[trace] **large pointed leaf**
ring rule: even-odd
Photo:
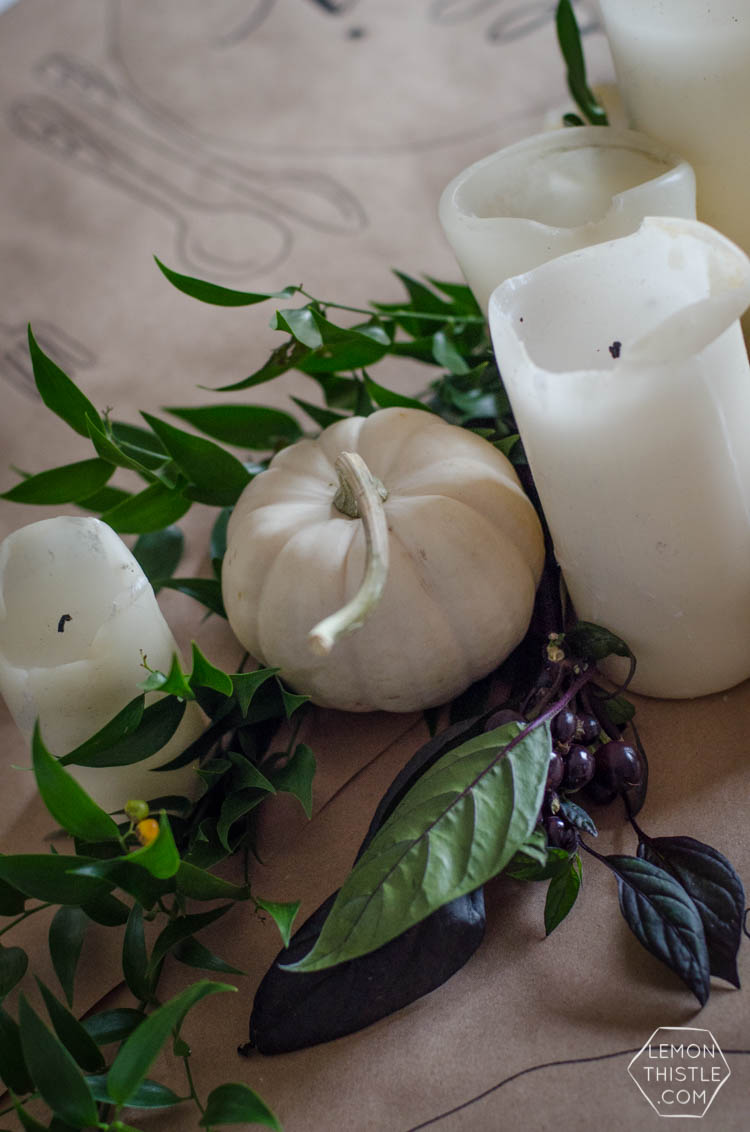
[[[272,1112],[255,1092],[245,1084],[227,1083],[216,1088],[209,1094],[205,1112],[200,1122],[200,1126],[209,1128],[220,1125],[234,1124],[261,1124],[281,1132],[281,1126]]]
[[[215,305],[230,307],[254,305],[272,298],[281,299],[290,298],[299,288],[295,286],[289,286],[278,292],[263,293],[238,291],[179,273],[169,268],[154,256],[157,265],[164,275],[177,289],[190,296],[203,302]]]
[[[207,435],[220,441],[246,449],[266,451],[297,440],[302,435],[299,423],[289,414],[271,407],[242,404],[223,404],[197,407],[171,408],[167,411],[192,425]]]
[[[514,722],[479,736],[444,754],[412,787],[374,838],[345,882],[313,950],[292,969],[304,971],[320,970],[377,949],[451,900],[472,891],[502,870],[528,838],[536,823],[546,779],[551,739],[547,723],[523,731]]]
[[[71,875],[72,871],[79,867],[95,866],[98,862],[93,858],[76,856],[45,854],[20,854],[0,857],[0,876],[28,896],[56,904],[81,905],[113,887],[101,877]]]
[[[743,884],[730,862],[718,850],[693,838],[684,836],[674,837],[646,838],[639,843],[638,855],[664,869],[678,880],[694,902],[703,925],[709,953],[711,974],[724,979],[736,986],[740,986],[737,964],[737,954],[741,940],[745,901],[745,894]]]
[[[91,920],[81,908],[68,906],[61,906],[51,921],[48,935],[49,949],[54,969],[69,1005],[73,1004],[75,975],[86,932]]]
[[[121,841],[118,827],[111,817],[96,804],[79,784],[47,750],[42,740],[38,721],[32,738],[32,756],[33,768],[39,792],[49,812],[64,829],[75,836],[91,842]]]
[[[45,505],[57,505],[85,500],[99,491],[113,474],[114,468],[112,464],[98,458],[92,458],[52,469],[27,477],[4,493],[0,497],[12,502]]]
[[[104,1067],[104,1059],[96,1043],[76,1017],[58,1000],[47,986],[37,977],[37,982],[55,1032],[65,1047],[83,1070],[95,1072]]]
[[[166,696],[143,710],[136,728],[130,727],[139,711],[138,706],[143,697],[138,697],[100,732],[85,743],[59,760],[62,766],[70,764],[94,767],[107,767],[129,765],[143,760],[159,751],[174,735],[185,711],[185,704]],[[132,710],[132,716],[128,716],[128,729],[114,738],[116,732],[114,724]],[[107,734],[107,727],[112,727],[111,733]],[[113,741],[107,742],[111,734]]]
[[[24,1059],[21,1045],[20,1030],[16,1022],[4,1009],[0,1008],[0,1079],[7,1088],[12,1089],[17,1095],[23,1095],[33,1090],[33,1083],[28,1073]]]
[[[29,1004],[23,994],[19,1001],[19,1019],[23,1052],[25,1061],[36,1088],[44,1101],[56,1115],[75,1128],[86,1128],[97,1123],[98,1117],[96,1105],[82,1074],[73,1057],[58,1038],[50,1032]]]
[[[0,1002],[18,984],[25,974],[28,966],[28,957],[25,951],[20,947],[15,946],[7,947],[0,943]]]
[[[29,325],[28,332],[29,347],[35,382],[43,402],[52,411],[83,437],[88,437],[87,416],[98,422],[99,415],[93,405],[75,384],[39,346]]]
[[[119,1052],[108,1074],[107,1086],[110,1097],[117,1103],[125,1104],[137,1090],[162,1047],[171,1034],[174,1027],[179,1027],[186,1013],[205,996],[224,991],[236,991],[234,986],[208,981],[201,981],[191,986],[154,1011],[126,1040]]]
[[[233,504],[251,478],[239,459],[212,441],[180,429],[143,411],[142,415],[164,445],[172,458],[200,495],[200,502],[221,506]],[[191,498],[198,499],[198,494],[191,490]]]

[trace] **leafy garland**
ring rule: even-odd
[[[75,852],[0,856],[0,938],[37,912],[57,906],[48,931],[51,956],[63,998],[37,979],[52,1030],[21,993],[17,1020],[0,1005],[0,1074],[24,1129],[128,1131],[121,1112],[194,1102],[207,1129],[229,1122],[280,1126],[261,1098],[245,1084],[221,1084],[202,1102],[192,1080],[189,1048],[179,1034],[184,1017],[204,996],[237,989],[234,985],[201,979],[164,1003],[158,991],[166,958],[218,974],[243,974],[197,940],[198,932],[246,901],[275,920],[285,949],[269,973],[263,1010],[256,1009],[254,1036],[260,1048],[292,1048],[280,1030],[278,988],[290,978],[303,983],[329,967],[342,980],[449,904],[470,896],[501,870],[515,879],[548,882],[544,922],[548,935],[572,909],[581,883],[581,849],[614,873],[622,915],[644,946],[679,974],[701,1003],[707,1001],[712,974],[738,986],[736,963],[745,899],[740,879],[722,853],[689,837],[651,838],[635,820],[646,794],[647,766],[628,699],[601,684],[596,664],[607,655],[631,656],[625,644],[597,626],[566,624],[559,606],[556,568],[550,559],[530,636],[503,668],[512,690],[504,705],[487,705],[487,680],[452,705],[451,726],[418,753],[383,800],[356,865],[340,892],[301,929],[302,953],[291,935],[299,903],[280,904],[252,893],[250,863],[258,807],[276,792],[290,792],[310,813],[314,755],[297,737],[307,697],[289,691],[272,668],[226,673],[194,646],[189,675],[175,659],[168,674],[149,670],[138,695],[95,736],[59,759],[49,753],[37,728],[31,748],[37,788],[53,819],[71,837]],[[49,505],[72,503],[97,514],[120,534],[137,535],[134,552],[155,589],[174,588],[223,617],[220,577],[228,516],[241,491],[278,449],[299,439],[303,429],[292,414],[243,402],[168,410],[202,436],[145,413],[139,427],[103,415],[39,346],[30,329],[29,344],[37,389],[47,407],[94,446],[94,458],[23,477],[2,499]],[[158,264],[172,284],[197,300],[229,307],[302,297],[304,304],[276,311],[270,323],[286,337],[259,371],[220,390],[234,393],[265,383],[294,368],[317,384],[325,404],[292,398],[316,428],[392,405],[418,408],[479,432],[513,460],[531,490],[524,454],[493,357],[483,316],[467,286],[399,274],[406,300],[357,308],[315,298],[296,285],[274,293],[239,292],[180,274]],[[572,705],[595,720],[589,751],[621,742],[630,727],[641,768],[637,781],[616,787],[637,838],[637,855],[600,855],[590,844],[596,824],[563,783],[559,793],[548,789],[553,728]],[[65,766],[124,766],[152,755],[175,733],[187,701],[195,699],[210,720],[204,734],[163,770],[198,760],[206,791],[194,807],[186,798],[132,799],[120,824],[94,804]],[[77,1017],[73,1010],[76,969],[90,924],[123,929],[122,975],[137,1005]],[[196,501],[219,508],[210,536],[213,578],[179,577],[183,538],[176,524]],[[558,29],[572,92],[589,120],[606,123],[588,88],[572,10],[565,0],[558,7]],[[440,370],[423,398],[407,398],[372,379],[372,368],[385,357],[411,357]],[[182,1097],[147,1075],[157,1055],[168,1043],[185,1068],[187,1093]],[[0,943],[0,1003],[21,980],[29,963],[22,947]],[[446,871],[430,869],[429,845],[450,821],[458,832],[441,843],[454,851]],[[542,806],[573,834],[566,847],[555,847],[536,824]],[[244,859],[244,884],[233,885],[212,870],[238,852]],[[135,472],[145,487],[131,493],[109,483],[118,467]],[[242,462],[224,443],[270,454],[256,463]],[[25,1106],[40,1098],[53,1115],[45,1125]],[[143,921],[161,925],[149,954]],[[330,317],[333,310],[358,316],[353,325],[341,326]],[[385,889],[400,896],[385,915],[379,900]],[[146,708],[148,691],[160,691],[163,698]],[[284,750],[273,749],[280,729],[286,734]],[[354,1016],[350,1029],[373,1019]]]

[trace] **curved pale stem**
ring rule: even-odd
[[[386,489],[372,474],[363,459],[357,453],[343,452],[337,458],[335,464],[341,485],[334,502],[337,508],[352,518],[361,518],[366,539],[366,565],[362,583],[356,595],[340,609],[320,622],[310,631],[308,639],[313,650],[320,655],[327,655],[341,635],[360,629],[378,606],[387,578],[389,563],[389,542],[387,520],[383,504],[388,495]]]

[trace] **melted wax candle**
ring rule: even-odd
[[[598,126],[568,128],[537,135],[488,156],[460,173],[443,192],[439,208],[440,221],[466,279],[482,309],[486,311],[490,294],[501,281],[570,251],[635,231],[645,215],[695,216],[695,179],[690,165],[658,143],[636,132]]]
[[[625,639],[638,659],[634,690],[658,697],[694,697],[730,687],[750,675],[750,370],[738,319],[750,301],[750,262],[740,248],[698,221],[650,218],[633,235],[571,253],[500,285],[489,302],[493,344],[568,588],[579,618],[601,624]]]
[[[0,690],[16,723],[28,739],[38,717],[44,744],[58,756],[69,752],[101,728],[139,692],[137,685],[147,677],[142,663],[144,654],[150,667],[167,672],[177,646],[157,604],[153,589],[132,554],[110,527],[95,518],[64,516],[33,523],[10,534],[0,545]],[[68,770],[103,808],[116,812],[131,798],[149,799],[168,794],[196,795],[200,784],[194,765],[156,775],[150,770],[171,760],[205,728],[200,710],[191,701],[175,734],[161,751],[140,762],[120,767],[96,768],[69,766]]]
[[[746,191],[750,178],[750,140],[746,124],[750,94],[750,5],[744,0],[601,0],[601,9],[621,93],[631,124],[681,152],[696,170],[698,218],[716,227],[750,253],[750,213]]]

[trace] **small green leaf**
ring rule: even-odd
[[[215,305],[230,307],[253,305],[271,299],[289,299],[300,289],[295,286],[289,286],[280,291],[267,293],[238,291],[179,273],[169,268],[154,256],[157,265],[166,278],[180,291],[200,301]]]
[[[289,720],[296,711],[306,703],[310,701],[310,695],[291,693],[280,684],[279,685],[281,692],[286,718]]]
[[[279,670],[274,668],[261,668],[249,673],[232,674],[231,678],[236,699],[243,717],[246,717],[251,703],[256,692],[261,685]]]
[[[192,687],[198,686],[212,689],[224,696],[228,697],[233,694],[233,685],[231,677],[225,672],[208,661],[195,642],[192,640],[192,670],[189,680]]]
[[[378,407],[382,408],[391,407],[400,407],[417,409],[432,413],[431,409],[423,403],[415,399],[386,388],[373,381],[369,376],[365,375],[364,380],[366,389],[369,395]]]
[[[272,1112],[255,1092],[244,1084],[227,1083],[219,1086],[210,1093],[206,1105],[206,1110],[200,1122],[201,1127],[231,1124],[261,1124],[281,1132],[281,1125]]]
[[[66,503],[75,503],[87,498],[100,490],[115,471],[112,465],[96,457],[39,473],[26,478],[4,493],[0,497],[11,502],[46,505],[58,505]]]
[[[191,502],[178,491],[170,489],[161,483],[154,483],[102,514],[101,518],[119,534],[141,534],[160,530],[177,522],[190,508]]]
[[[127,985],[134,997],[142,1002],[150,1001],[153,990],[153,981],[150,977],[143,918],[143,910],[137,902],[131,909],[123,939],[122,960],[122,969]]]
[[[224,405],[177,408],[167,408],[166,411],[183,420],[214,439],[246,449],[267,451],[296,441],[302,434],[299,424],[290,414],[271,407],[243,404],[222,404]]]
[[[21,980],[24,976],[28,967],[28,956],[22,948],[14,946],[6,947],[0,944],[0,1002],[4,999],[7,995]]]
[[[570,858],[568,869],[551,879],[547,890],[544,913],[545,931],[548,937],[569,913],[575,902],[580,888],[582,875],[580,855],[576,854]]]
[[[624,641],[604,627],[584,621],[578,621],[571,631],[565,634],[565,643],[575,656],[585,658],[597,662],[611,655],[633,659],[632,651]]]
[[[28,338],[35,383],[44,404],[81,436],[88,438],[87,416],[96,421],[101,419],[93,405],[69,377],[40,348],[29,325],[28,330]]]
[[[85,936],[90,922],[89,918],[81,908],[68,906],[61,906],[51,921],[48,935],[49,951],[54,969],[69,1005],[73,1004],[75,975]]]
[[[259,805],[267,795],[264,791],[252,788],[235,791],[225,796],[222,802],[221,809],[216,828],[218,837],[221,844],[228,852],[232,852],[235,847],[229,840],[230,831],[235,822],[249,813]]]
[[[560,812],[565,819],[572,825],[594,837],[598,837],[598,831],[595,824],[588,813],[580,806],[568,798],[560,800]]]
[[[134,851],[128,855],[127,860],[128,864],[136,864],[143,867],[154,877],[158,879],[169,879],[177,873],[180,863],[180,858],[174,840],[169,820],[166,814],[162,811],[159,818],[159,833],[155,840],[150,844]]]
[[[76,765],[96,767],[124,766],[141,761],[162,749],[175,733],[185,711],[185,704],[172,697],[164,697],[143,710],[138,726],[126,732],[124,736],[105,746],[102,737],[105,728],[85,744],[58,760],[60,765]],[[132,710],[131,720],[137,715],[136,701],[132,701],[124,711]]]
[[[99,1046],[104,1046],[117,1042],[121,1042],[133,1032],[146,1016],[141,1011],[131,1008],[115,1008],[95,1014],[83,1019],[82,1024],[88,1033]]]
[[[58,1038],[49,1031],[22,994],[19,1000],[19,1018],[24,1059],[36,1088],[45,1102],[57,1116],[75,1128],[86,1128],[97,1123],[98,1117],[96,1105],[80,1070],[72,1056]]]
[[[143,411],[142,415],[164,445],[172,458],[200,495],[200,502],[221,506],[234,504],[251,477],[239,459],[212,441],[182,430]],[[198,499],[198,494],[191,490],[191,498]]]
[[[128,1108],[153,1109],[159,1109],[173,1106],[191,1098],[181,1097],[168,1087],[146,1078],[128,1100]],[[96,1076],[87,1076],[86,1081],[97,1103],[106,1104],[111,1104],[112,1100],[107,1089],[107,1074],[101,1074]],[[118,1127],[116,1124],[107,1126],[113,1132]]]
[[[289,793],[298,799],[302,805],[308,819],[312,817],[312,794],[313,780],[316,769],[316,760],[310,747],[301,743],[296,746],[294,753],[285,766],[273,771],[270,775],[271,781],[277,791]]]
[[[188,937],[176,946],[173,951],[174,958],[184,964],[194,968],[228,974],[245,975],[246,973],[228,963],[210,951],[201,943],[192,937]]]
[[[21,1096],[33,1090],[33,1084],[27,1070],[23,1055],[21,1044],[20,1029],[15,1021],[4,1009],[0,1008],[0,1080],[15,1093]]]
[[[457,348],[451,335],[444,330],[436,330],[432,339],[432,348],[433,356],[438,365],[445,367],[451,373],[457,375],[464,375],[470,372],[471,368]]]
[[[104,1060],[96,1043],[77,1019],[54,995],[48,987],[37,977],[36,981],[38,985],[55,1032],[62,1043],[81,1068],[89,1072],[95,1072],[104,1066]]]
[[[99,457],[114,467],[120,467],[135,471],[140,475],[150,481],[154,479],[153,471],[133,456],[125,452],[99,424],[87,417],[87,424],[91,441]]]
[[[181,530],[173,525],[162,530],[140,535],[133,548],[133,554],[151,583],[158,579],[170,578],[174,573],[182,557],[184,546],[184,537]]]
[[[237,752],[229,752],[229,758],[234,768],[232,779],[232,789],[256,788],[267,793],[275,793],[275,787],[250,759]]]
[[[279,903],[256,897],[255,902],[258,907],[268,913],[274,921],[280,933],[285,948],[289,946],[293,924],[300,907],[300,901],[284,903]]]
[[[169,673],[165,674],[157,670],[150,671],[148,677],[138,686],[146,692],[159,691],[186,701],[195,700],[195,695],[182,669],[179,657],[174,653],[172,660]]]
[[[91,841],[109,841],[120,842],[120,833],[114,820],[98,806],[55,758],[49,753],[44,745],[37,721],[32,740],[32,756],[33,768],[39,792],[49,812],[64,829],[75,836]]]
[[[159,579],[159,586],[163,588],[174,589],[192,598],[214,613],[226,619],[226,613],[223,602],[220,583],[218,579],[194,578]]]
[[[289,309],[282,311],[276,311],[271,317],[269,325],[272,329],[286,330],[298,341],[309,348],[314,349],[322,345],[323,339],[313,312],[309,306],[297,309]]]
[[[247,885],[239,886],[187,862],[182,860],[177,875],[177,891],[192,899],[208,901],[220,899],[245,900],[249,898],[250,891]]]
[[[179,1027],[186,1013],[205,996],[219,992],[236,990],[234,986],[208,981],[201,981],[189,987],[157,1009],[128,1037],[119,1052],[108,1074],[107,1089],[112,1100],[120,1104],[126,1104],[134,1094],[147,1074],[148,1070],[175,1027]]]
[[[274,379],[298,365],[305,358],[309,356],[310,348],[293,339],[286,342],[273,351],[268,361],[257,371],[248,377],[237,382],[217,388],[215,391],[220,392],[238,391],[265,383]]]
[[[101,925],[107,927],[121,926],[126,923],[129,911],[128,906],[122,901],[110,893],[104,893],[80,906],[88,918]]]
[[[110,887],[116,886],[132,896],[146,909],[151,909],[159,898],[174,890],[175,882],[171,877],[163,880],[155,877],[145,868],[133,861],[134,853],[127,856],[108,860],[95,860],[75,868],[75,875],[81,879],[101,878],[109,882]]]
[[[170,921],[157,938],[154,944],[149,962],[149,968],[152,973],[156,971],[157,966],[166,956],[175,947],[181,942],[225,915],[233,906],[232,902],[203,913],[197,913],[179,916]]]
[[[293,395],[290,399],[296,404],[321,428],[326,428],[340,420],[344,419],[350,414],[335,412],[331,409],[323,408]]]

